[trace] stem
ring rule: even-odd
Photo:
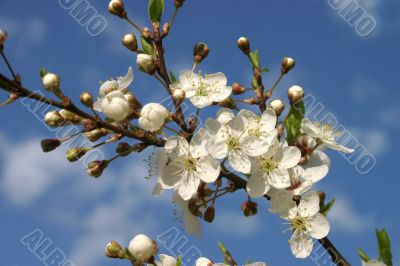
[[[142,33],[142,28],[139,26],[134,22],[127,16],[125,16],[124,19],[135,28],[141,33]]]
[[[18,81],[18,79],[14,71],[13,70],[13,69],[6,56],[3,50],[1,50],[1,55],[7,66],[13,77],[15,81]]]
[[[20,97],[28,98],[53,106],[63,109],[65,109],[81,117],[92,121],[96,123],[98,127],[105,128],[128,137],[139,140],[146,143],[159,147],[163,147],[166,141],[158,138],[146,131],[140,130],[130,131],[112,124],[103,121],[99,121],[93,116],[81,110],[77,107],[71,102],[65,103],[56,101],[43,96],[29,90],[14,82],[10,80],[6,77],[0,73],[0,88],[6,91],[11,92],[18,92],[20,95]]]
[[[253,76],[254,78],[257,82],[257,87],[255,91],[258,101],[259,108],[261,112],[264,112],[266,109],[266,105],[265,103],[266,99],[264,96],[264,87],[262,79],[261,71],[260,67],[256,66],[251,58],[250,54],[247,54],[248,57],[253,67]]]
[[[175,8],[173,15],[169,23],[169,27],[171,28],[173,23],[175,20],[179,10],[179,8]]]
[[[274,84],[269,90],[271,93],[272,94],[279,84],[282,79],[284,75],[282,72]]]

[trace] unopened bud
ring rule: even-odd
[[[128,247],[129,251],[134,257],[134,258],[140,262],[145,262],[147,261],[158,252],[157,243],[147,236],[142,234],[138,234],[140,235],[135,236],[130,242]]]
[[[202,42],[195,44],[193,51],[194,57],[194,62],[197,63],[197,64],[202,62],[208,55],[210,51],[208,46],[206,43]]]
[[[133,151],[132,146],[125,142],[120,142],[117,147],[116,150],[116,151],[120,156],[124,157],[129,155]]]
[[[52,92],[58,92],[60,89],[60,77],[57,75],[53,73],[47,73],[43,76],[42,81],[43,85],[46,90]]]
[[[5,42],[7,40],[8,34],[7,32],[1,29],[0,30],[0,46],[2,46]]]
[[[295,86],[290,87],[288,91],[288,95],[291,105],[295,104],[303,99],[304,95],[304,93],[303,89],[299,86],[295,85]]]
[[[274,110],[277,116],[280,116],[284,110],[285,106],[284,102],[281,100],[273,100],[272,102],[271,100],[269,107],[270,105],[270,108]]]
[[[282,74],[286,74],[295,67],[295,60],[291,58],[287,57],[285,57],[282,61],[282,68],[281,70]]]
[[[250,105],[258,105],[258,100],[255,98],[250,98],[242,100],[242,102]]]
[[[60,140],[56,139],[45,139],[41,141],[41,147],[44,153],[50,152],[54,150],[60,146],[62,142]]]
[[[141,109],[142,107],[142,105],[132,93],[129,92],[125,94],[125,98],[128,102],[131,107],[135,110]]]
[[[247,202],[242,203],[241,208],[243,212],[243,214],[247,217],[253,216],[257,214],[257,208],[258,206],[256,202],[249,201],[245,201]]]
[[[214,206],[209,206],[204,213],[203,217],[204,221],[209,222],[207,223],[212,223],[214,221],[215,217],[215,210]]]
[[[277,126],[278,138],[280,140],[282,138],[284,131],[285,128],[283,123],[279,123]]]
[[[94,142],[98,141],[100,138],[107,135],[107,131],[105,129],[99,128],[97,128],[93,130],[88,132],[84,133],[84,135],[89,141]]]
[[[233,83],[232,86],[232,93],[235,95],[239,95],[245,92],[246,90],[243,86],[238,83]]]
[[[234,100],[230,97],[227,98],[219,103],[220,106],[225,107],[230,109],[234,109],[236,108],[236,104]]]
[[[110,258],[114,258],[125,259],[128,257],[124,249],[115,241],[112,241],[106,245],[105,255]]]
[[[126,11],[125,13],[124,5],[122,0],[112,0],[109,2],[108,11],[111,13],[120,17],[122,17],[126,16]]]
[[[94,161],[89,163],[86,171],[88,175],[96,178],[100,177],[108,165],[108,161],[104,160],[102,161]]]
[[[155,65],[154,64],[152,56],[147,54],[138,54],[137,57],[137,65],[139,70],[143,72],[147,73],[151,75],[155,73],[156,69]]]
[[[77,161],[85,155],[88,150],[89,152],[89,148],[77,147],[79,148],[74,148],[67,150],[66,156],[67,160],[71,162],[75,162]]]
[[[297,143],[299,147],[304,153],[308,153],[312,151],[317,144],[316,140],[312,137],[305,135],[303,135],[297,138]]]
[[[136,52],[138,50],[138,46],[137,39],[135,35],[131,33],[124,35],[124,37],[122,39],[122,44],[128,49],[133,52]]]
[[[93,99],[92,95],[88,92],[84,92],[80,95],[80,99],[81,103],[87,107],[92,108],[93,106]]]
[[[168,34],[170,29],[170,25],[167,21],[166,24],[165,22],[162,28],[162,32],[163,36],[169,35]]]
[[[185,91],[184,91],[181,89],[175,89],[173,92],[173,98],[177,101],[183,101],[181,100],[185,99]]]
[[[141,34],[143,38],[147,40],[151,40],[152,36],[152,33],[149,28],[145,27],[143,27]]]
[[[250,43],[248,38],[246,37],[242,37],[238,39],[237,43],[238,47],[242,50],[243,53],[247,55],[248,54],[250,53]]]
[[[64,119],[69,121],[69,122],[74,124],[78,124],[82,122],[82,118],[79,116],[65,109],[62,109],[60,112],[60,114]]]
[[[62,125],[65,121],[65,120],[60,114],[57,110],[53,110],[53,111],[48,112],[45,116],[44,120],[46,124],[52,127],[57,127]]]
[[[184,4],[185,0],[174,0],[174,4],[175,8],[179,8],[183,6],[183,2]]]

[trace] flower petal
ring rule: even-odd
[[[220,173],[220,165],[218,161],[214,159],[210,156],[206,156],[201,158],[198,162],[198,165],[196,170],[201,180],[207,183],[210,183],[215,182],[218,177]]]
[[[250,173],[251,169],[251,162],[249,158],[242,150],[238,149],[235,150],[231,151],[230,151],[228,155],[229,165],[235,170],[244,174],[246,174]]]
[[[265,132],[266,130],[266,132],[274,130],[276,126],[277,121],[277,117],[275,112],[273,109],[269,108],[267,108],[263,113],[261,117],[260,124],[260,125]]]
[[[305,117],[302,121],[301,126],[301,132],[309,136],[314,137],[319,137],[320,133],[320,132],[317,127],[313,124],[313,122],[306,118]]]
[[[307,235],[300,235],[293,234],[293,235],[290,241],[290,247],[293,254],[296,258],[307,258],[311,253],[313,249],[313,241],[311,237]]]
[[[310,217],[308,221],[311,226],[311,236],[316,239],[321,239],[327,236],[330,230],[330,225],[327,219],[323,214],[319,213],[312,217]]]
[[[264,178],[264,173],[263,173],[259,171],[252,174],[248,182],[247,183],[246,189],[249,196],[253,198],[258,198],[263,196],[267,193],[270,188],[270,186]]]
[[[330,162],[329,158],[324,152],[317,150],[315,150],[311,155],[309,161],[303,166],[304,170],[302,175],[301,176],[303,179],[308,180],[314,183],[318,182],[319,181],[327,175],[329,171]]]
[[[170,163],[165,167],[161,173],[162,184],[164,184],[165,188],[169,188],[170,189],[176,187],[179,183],[185,171],[181,168],[175,163]]]
[[[319,204],[320,203],[319,194],[316,192],[311,192],[302,197],[298,206],[298,214],[302,216],[303,217],[309,217],[313,216],[318,213],[320,209]]]
[[[132,82],[134,78],[133,71],[132,67],[129,67],[127,74],[123,77],[118,77],[118,89],[120,90],[127,89]]]
[[[293,167],[297,165],[299,162],[301,158],[301,152],[297,147],[291,146],[285,146],[287,147],[283,147],[278,153],[277,152],[276,159],[280,161],[280,163],[279,167],[284,169],[288,169]]]

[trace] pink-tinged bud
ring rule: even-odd
[[[136,52],[138,50],[138,46],[137,39],[135,35],[131,33],[124,35],[124,37],[122,39],[122,44],[128,49],[133,52]]]
[[[282,66],[281,70],[282,74],[286,74],[295,67],[295,63],[296,64],[294,59],[287,57],[285,57],[282,61]]]
[[[120,17],[124,17],[126,16],[126,12],[124,8],[124,5],[122,0],[112,0],[109,2],[108,11],[111,13],[115,15]]]
[[[194,55],[194,62],[197,63],[201,63],[208,55],[210,51],[208,46],[206,43],[202,42],[195,44],[193,51]]]
[[[54,150],[60,146],[62,142],[60,140],[56,139],[45,139],[41,141],[41,147],[44,153],[50,152]]]
[[[271,100],[269,107],[274,110],[277,116],[280,116],[284,110],[285,106],[284,102],[281,100],[273,100],[272,102]]]
[[[94,161],[89,163],[86,171],[88,175],[96,178],[100,177],[108,165],[108,161],[104,160],[102,161]]]
[[[93,96],[88,92],[83,92],[82,94],[81,92],[80,99],[81,103],[87,107],[90,108],[94,107],[93,106]]]
[[[288,95],[291,105],[295,104],[303,99],[304,95],[304,93],[303,89],[299,86],[295,85],[295,86],[290,87],[288,91]]]
[[[238,47],[242,50],[243,53],[247,55],[248,54],[250,53],[250,43],[248,38],[246,37],[242,37],[238,39],[237,43]]]
[[[247,217],[248,217],[256,215],[258,210],[257,207],[258,207],[257,203],[250,201],[245,201],[241,206],[241,210],[242,208],[243,214]]]
[[[246,91],[246,87],[245,89],[241,84],[237,83],[233,83],[232,86],[232,93],[235,95],[239,95],[245,92]]]
[[[209,206],[204,213],[203,217],[204,221],[209,222],[207,223],[212,223],[214,221],[215,217],[215,207],[213,206]]]

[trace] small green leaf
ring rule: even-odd
[[[42,68],[40,71],[40,76],[43,78],[47,73],[46,69]]]
[[[379,254],[379,259],[383,262],[388,266],[392,266],[392,259],[391,246],[390,239],[385,228],[381,231],[380,232],[377,228],[376,230],[376,234],[378,242]]]
[[[175,83],[179,83],[178,82],[173,72],[171,71],[169,71],[170,77],[173,84]]]
[[[267,73],[270,72],[269,68],[265,68],[261,69],[262,74],[263,73]]]
[[[335,200],[336,199],[332,199],[327,203],[329,204],[326,204],[321,208],[320,212],[324,215],[326,216],[331,209],[334,204]]]
[[[154,51],[153,45],[151,41],[147,41],[142,35],[141,39],[141,43],[143,51],[147,54],[152,55],[153,55]]]
[[[252,81],[252,85],[251,83],[253,89],[256,90],[258,88],[258,84],[257,80],[253,77]]]
[[[291,107],[289,112],[287,116],[284,121],[284,123],[286,131],[286,139],[289,145],[293,145],[298,137],[301,135],[301,123],[304,118],[305,114],[305,107],[303,101],[300,101],[295,104]]]
[[[181,256],[178,256],[176,266],[181,266],[182,262],[181,260]]]
[[[164,0],[149,0],[149,16],[151,21],[154,22],[160,22],[163,13],[164,7]]]
[[[249,54],[252,65],[257,68],[260,68],[260,62],[259,51],[257,48],[254,52],[250,52],[250,54]]]
[[[366,254],[361,248],[358,248],[358,253],[360,257],[364,262],[368,262],[370,259]]]

